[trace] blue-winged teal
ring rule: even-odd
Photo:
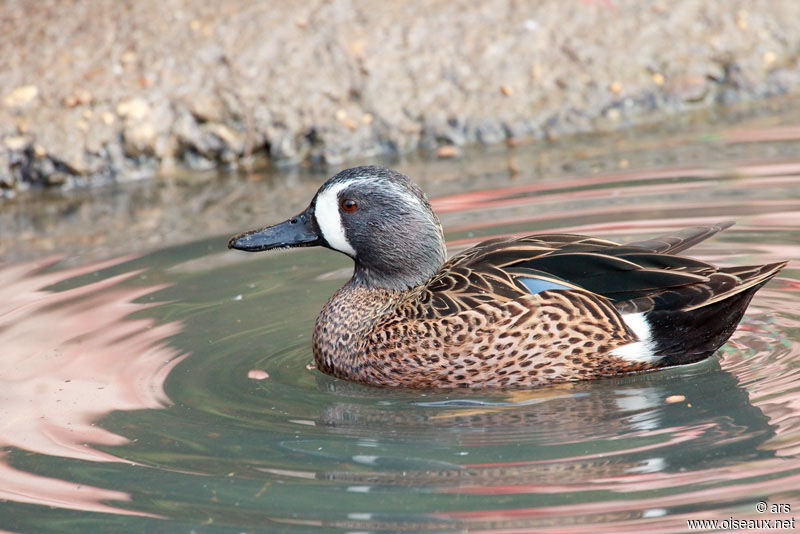
[[[754,293],[786,264],[720,268],[707,263],[674,255],[726,228],[733,223],[685,229],[674,234],[623,245],[600,239],[570,234],[550,234],[488,240],[447,260],[442,228],[424,193],[404,175],[387,168],[368,166],[344,170],[324,183],[304,212],[280,224],[234,236],[228,247],[252,252],[282,247],[323,246],[345,253],[355,261],[354,277],[331,297],[318,316],[313,335],[313,351],[318,369],[334,376],[373,385],[413,387],[522,387],[572,380],[597,378],[699,361],[714,353],[733,333]]]

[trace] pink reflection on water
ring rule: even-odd
[[[78,484],[72,482],[50,478],[16,470],[5,463],[5,454],[0,453],[0,500],[11,501],[96,512],[152,516],[148,514],[144,514],[117,508],[103,503],[103,501],[130,501],[130,497],[127,493],[108,489]]]
[[[93,448],[90,444],[115,445],[125,443],[127,439],[94,425],[94,421],[115,410],[132,410],[164,407],[170,402],[163,390],[163,383],[172,368],[185,357],[163,340],[181,331],[180,322],[158,324],[151,318],[130,318],[131,314],[150,307],[135,300],[164,287],[122,284],[139,273],[129,272],[62,291],[45,289],[56,283],[123,263],[128,257],[78,268],[45,273],[41,270],[57,261],[52,259],[11,266],[0,270],[0,346],[2,350],[0,372],[0,445],[41,454],[93,461],[127,461]],[[117,491],[89,487],[19,471],[8,465],[0,458],[0,498],[86,510],[112,510],[100,501],[127,499],[127,495]],[[135,513],[113,508],[116,513]]]
[[[791,141],[800,139],[800,127],[796,126],[775,126],[769,127],[750,129],[735,129],[723,135],[727,143],[746,143],[778,141]]]
[[[708,189],[714,182],[735,177],[738,187],[752,189],[796,183],[800,178],[800,163],[795,161],[765,163],[759,162],[745,163],[726,169],[693,168],[677,166],[657,169],[644,169],[621,172],[605,173],[594,176],[583,176],[552,181],[449,195],[432,200],[432,205],[438,213],[459,212],[476,209],[501,208],[544,201],[549,202],[566,199],[594,199],[613,198],[646,194],[663,194],[686,191],[692,189]],[[675,183],[665,181],[678,177],[690,177],[694,180]],[[665,206],[662,198],[654,204],[653,208],[663,210]],[[611,189],[607,186],[623,182],[625,187]],[[585,218],[592,214],[581,210],[581,216]],[[742,208],[741,202],[732,204],[732,207]],[[619,205],[613,210],[619,214]],[[787,202],[796,207],[796,203]],[[496,225],[497,221],[490,222]]]
[[[479,207],[485,207],[496,203],[506,206],[508,197],[581,187],[597,186],[625,181],[629,182],[635,180],[655,180],[673,178],[677,176],[689,176],[713,179],[719,177],[721,172],[709,169],[681,167],[664,169],[609,173],[590,177],[566,178],[553,182],[538,183],[450,195],[432,200],[432,206],[437,212],[444,213],[454,211],[462,211]],[[609,194],[609,189],[598,189],[591,194],[605,196]],[[511,201],[519,203],[519,198]]]

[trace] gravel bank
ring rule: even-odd
[[[260,163],[336,165],[363,157],[421,149],[447,157],[464,145],[558,136],[567,133],[612,129],[689,109],[799,91],[800,85],[800,3],[795,0],[702,1],[572,0],[489,0],[476,7],[472,1],[387,1],[378,8],[372,2],[312,0],[301,5],[287,2],[233,0],[211,3],[200,0],[93,1],[89,0],[6,0],[0,4],[0,172],[0,192],[8,195],[32,185],[59,186],[100,183],[170,173],[180,168],[204,169],[220,165],[236,167]]]

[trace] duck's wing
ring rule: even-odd
[[[729,268],[721,269],[706,262],[672,255],[696,244],[730,226],[730,222],[690,228],[648,240],[623,245],[612,241],[571,234],[547,234],[508,239],[499,238],[483,242],[455,256],[445,264],[438,275],[414,295],[428,315],[446,315],[473,308],[482,303],[513,300],[523,296],[549,290],[581,289],[608,300],[621,311],[634,312],[669,306],[702,306],[702,302],[714,302],[765,281],[780,269],[780,265]]]
[[[638,248],[642,248],[654,253],[665,254],[675,254],[691,247],[734,225],[735,221],[725,221],[711,225],[686,228],[677,232],[656,237],[648,240],[630,243],[628,246]]]
[[[431,347],[449,354],[501,354],[523,362],[502,363],[520,371],[531,384],[537,380],[536,371],[544,365],[545,373],[564,372],[563,376],[548,375],[548,380],[593,377],[698,361],[712,354],[731,336],[755,292],[783,268],[785,263],[756,266],[720,268],[697,260],[670,255],[699,242],[730,225],[726,224],[684,230],[670,235],[625,245],[583,236],[556,234],[487,241],[452,258],[430,282],[408,294],[400,304],[386,329],[404,336],[402,328],[417,328],[421,355]],[[505,386],[518,379],[517,371],[499,371],[495,365],[488,373]],[[460,380],[471,371],[468,360],[459,368],[454,367],[444,380]],[[557,372],[551,364],[566,353],[571,356]],[[400,339],[390,338],[380,342],[400,344]],[[548,351],[537,356],[537,348]]]

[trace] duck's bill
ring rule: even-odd
[[[261,229],[249,231],[232,237],[228,243],[228,247],[251,252],[262,251],[278,248],[283,248],[324,245],[324,244],[310,208],[300,214],[281,223]]]

